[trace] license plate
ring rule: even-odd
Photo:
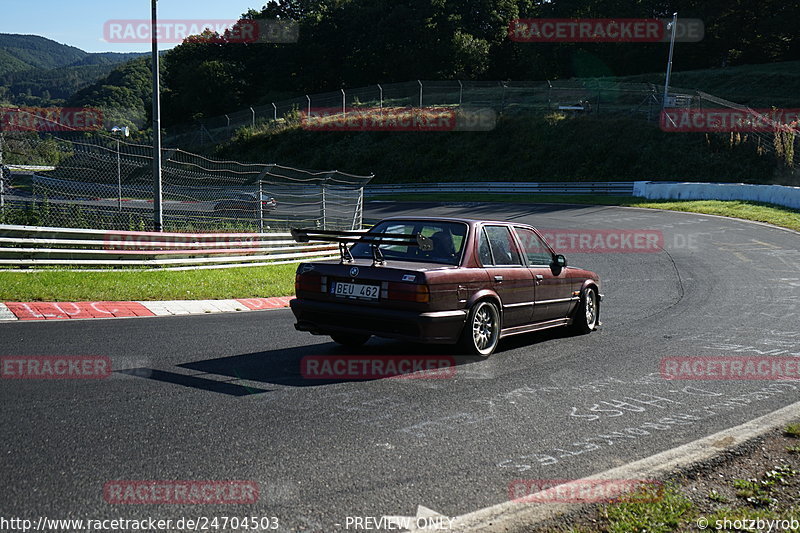
[[[331,292],[336,296],[356,299],[373,300],[379,300],[380,288],[381,287],[377,286],[340,282],[336,282],[333,286]]]

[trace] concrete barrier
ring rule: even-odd
[[[777,185],[755,185],[736,183],[704,183],[682,182],[660,182],[638,181],[634,183],[633,195],[650,199],[705,200],[736,200],[768,203],[796,209],[800,209],[800,187],[793,187]]]

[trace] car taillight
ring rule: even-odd
[[[389,300],[395,300],[425,303],[430,301],[430,291],[428,285],[389,282],[387,295]]]
[[[327,276],[312,275],[304,274],[296,274],[295,283],[295,289],[296,293],[300,291],[315,292],[326,292],[327,288]]]

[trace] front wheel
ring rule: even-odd
[[[356,347],[361,346],[367,342],[371,335],[363,334],[353,334],[337,333],[335,334],[330,334],[333,341],[341,345],[349,347]]]
[[[591,332],[597,328],[599,312],[598,296],[596,291],[593,287],[589,287],[582,293],[579,305],[576,310],[573,320],[572,328],[575,333],[584,334]]]
[[[461,347],[471,354],[486,357],[490,356],[495,350],[498,344],[500,335],[500,317],[498,309],[494,303],[487,301],[480,301],[472,307],[469,313],[467,322],[462,335]]]

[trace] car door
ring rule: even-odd
[[[534,298],[534,285],[531,271],[524,265],[524,261],[509,227],[500,225],[484,225],[480,230],[478,245],[479,258],[489,277],[489,281],[494,291],[499,295],[502,305],[503,327],[508,328],[526,324],[531,321]]]
[[[557,319],[566,317],[569,312],[575,298],[572,294],[572,280],[568,277],[566,268],[554,267],[554,253],[539,235],[530,228],[515,226],[514,231],[522,249],[529,270],[535,285],[535,302],[532,315],[532,321],[537,322]]]

